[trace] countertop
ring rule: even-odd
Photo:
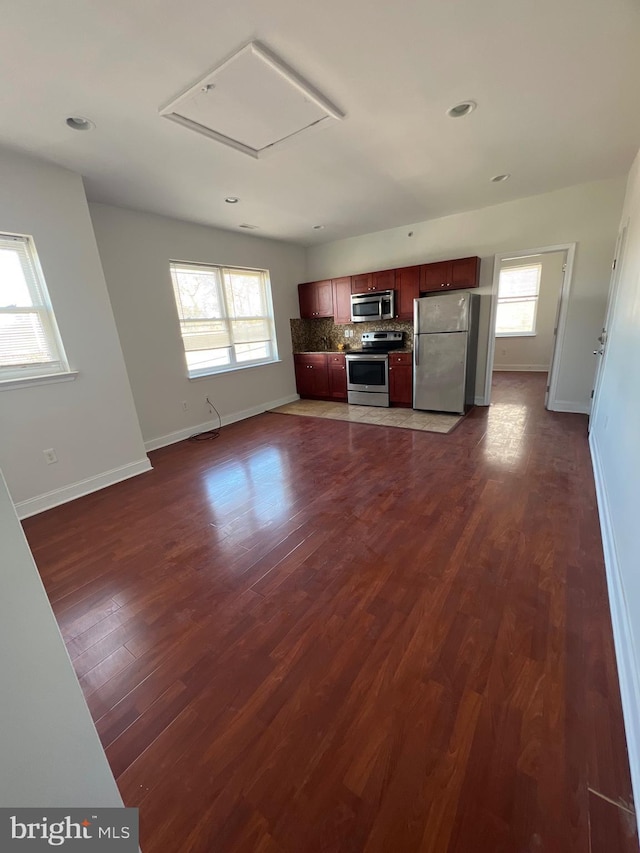
[[[305,350],[293,353],[296,354],[341,354],[345,355],[351,352],[356,351],[360,352],[360,350],[347,350],[339,351],[341,350]],[[402,348],[393,350],[388,354],[399,353],[411,353],[414,351],[409,348]]]

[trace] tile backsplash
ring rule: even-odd
[[[411,351],[413,339],[413,323],[409,321],[392,320],[339,325],[334,323],[333,318],[312,319],[290,319],[293,353],[329,350],[336,350],[339,344],[343,344],[347,350],[361,348],[361,336],[363,332],[383,330],[388,331],[399,331],[404,333],[404,348]],[[345,330],[353,330],[353,337],[345,337]]]

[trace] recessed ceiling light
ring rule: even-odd
[[[259,228],[260,227],[255,225],[243,223],[239,225],[239,227],[245,229],[250,230],[254,230]]]
[[[237,197],[233,197],[229,196],[224,199],[226,203],[230,204],[234,204],[239,202],[240,199]]]
[[[71,129],[79,131],[87,131],[95,128],[95,123],[86,117],[78,116],[71,116],[66,118],[66,125]]]
[[[493,182],[497,183],[506,181],[511,177],[510,173],[506,173],[504,174],[500,174],[495,176],[491,178],[491,182]]]
[[[466,116],[476,109],[477,104],[474,100],[469,100],[458,103],[447,110],[447,115],[452,118],[458,118]]]
[[[326,227],[323,225],[315,225],[311,227],[314,229],[312,230],[322,230]]]

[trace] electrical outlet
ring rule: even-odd
[[[55,451],[53,448],[42,450],[45,457],[47,464],[53,464],[59,462]]]
[[[182,401],[182,409],[185,413],[188,409],[188,406],[187,401]]]

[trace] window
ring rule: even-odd
[[[273,318],[270,283],[268,271],[177,262],[170,262],[170,268],[189,377],[194,378],[237,368],[268,363],[277,360],[277,350]]]
[[[541,263],[532,265],[504,268],[500,271],[496,327],[496,336],[502,337],[511,336],[535,336],[537,304],[539,293],[541,270]]]
[[[32,240],[28,237],[0,234],[0,381],[55,375],[69,372],[68,364],[63,349],[53,311]]]

